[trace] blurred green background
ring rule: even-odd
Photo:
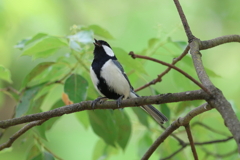
[[[103,1],[91,0],[53,0],[49,1],[43,0],[36,0],[32,1],[28,0],[15,1],[11,0],[0,0],[0,64],[7,68],[11,71],[13,83],[11,84],[0,81],[0,88],[11,86],[18,90],[23,79],[29,71],[41,61],[33,61],[30,57],[24,56],[20,56],[21,51],[13,47],[21,40],[32,36],[38,33],[47,33],[52,35],[61,36],[69,35],[71,26],[75,25],[87,25],[96,24],[106,29],[113,35],[114,39],[108,41],[112,46],[121,48],[128,52],[130,51],[139,52],[147,48],[149,39],[154,38],[164,39],[170,37],[175,41],[187,41],[186,37],[173,1],[169,0],[152,0],[146,1],[140,0],[122,1],[118,0],[114,1],[107,0]],[[215,0],[193,1],[182,0],[180,1],[193,33],[198,38],[202,40],[206,40],[229,34],[239,34],[240,19],[239,12],[240,1],[236,1],[232,0],[224,1]],[[74,115],[64,115],[57,123],[47,134],[48,142],[44,143],[54,153],[65,160],[91,159],[95,145],[99,141],[97,136],[93,132],[91,128],[85,129],[82,125],[78,123]],[[210,78],[216,86],[221,89],[226,97],[233,105],[234,109],[239,117],[239,109],[240,101],[239,97],[240,91],[239,75],[240,69],[239,65],[240,59],[239,51],[240,47],[238,43],[230,43],[206,51],[202,51],[204,65],[218,75]],[[117,153],[112,155],[110,159],[139,159],[136,140],[142,137],[141,131],[147,130],[144,126],[139,125],[138,121],[134,115],[131,119],[134,126],[131,139],[125,151],[116,151]],[[171,71],[168,76],[164,77],[162,82],[154,86],[162,93],[177,92],[188,90],[189,80],[181,77],[175,71]],[[24,136],[15,143],[13,148],[0,152],[0,158],[10,160],[24,160],[27,154],[24,149],[30,142],[24,142]],[[132,85],[136,88],[153,79],[165,68],[156,64],[145,62],[145,68],[148,73],[140,83],[132,77],[133,81]],[[11,117],[13,109],[16,103],[0,92],[0,119],[3,120]],[[208,124],[213,124],[215,127],[228,133],[224,126],[221,118],[216,111],[211,111],[198,117],[197,119]],[[179,55],[181,50],[177,53],[171,53],[171,51],[165,50],[159,54],[153,56],[170,63],[172,59],[172,55]],[[10,135],[15,132],[18,128],[11,128],[6,131],[6,135]],[[236,146],[232,140],[227,146],[232,149]],[[146,91],[140,92],[144,95],[148,95],[151,93],[147,88]],[[54,97],[60,97],[62,93],[56,91],[56,95],[50,95]],[[184,154],[189,155],[190,149],[186,149]],[[157,159],[159,155],[153,155],[152,159]],[[169,109],[176,110],[172,104]],[[196,77],[195,73],[191,72],[192,77]],[[179,64],[180,68],[188,68]],[[195,136],[201,136],[197,132]],[[127,54],[125,58],[130,58]]]

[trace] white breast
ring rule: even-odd
[[[97,86],[99,82],[99,81],[95,73],[92,68],[91,66],[90,68],[90,76],[96,90],[102,95],[100,91],[98,90]]]
[[[109,87],[110,87],[117,93],[121,95],[124,95],[124,99],[128,98],[130,93],[130,86],[128,82],[124,76],[119,68],[115,65],[111,59],[104,64],[100,73],[100,76],[104,78]]]

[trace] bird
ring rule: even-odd
[[[119,108],[122,100],[140,97],[139,95],[135,93],[133,88],[122,66],[117,59],[110,45],[106,41],[102,40],[98,40],[94,39],[94,52],[93,50],[94,57],[92,63],[90,67],[90,76],[92,81],[95,88],[103,97],[100,97],[94,100],[91,105],[94,109],[95,104],[102,100],[111,99],[115,100]],[[151,105],[144,105],[140,107],[145,111],[160,125],[168,121],[166,116]]]

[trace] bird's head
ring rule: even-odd
[[[106,41],[102,40],[97,40],[95,38],[93,43],[95,47],[94,52],[95,55],[99,54],[103,54],[107,55],[111,57],[115,57],[114,52],[113,52],[111,47]]]

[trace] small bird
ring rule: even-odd
[[[94,45],[95,46],[94,53],[94,58],[90,68],[90,71],[91,79],[96,89],[103,97],[100,97],[93,101],[92,106],[93,108],[95,104],[103,99],[112,99],[117,100],[117,105],[119,106],[121,104],[121,100],[139,97],[134,91],[127,76],[124,71],[123,67],[122,66],[117,59],[112,49],[108,43],[106,41],[93,39],[95,40]],[[149,114],[160,124],[162,124],[168,120],[164,114],[163,114],[151,105],[145,105],[140,107]]]

